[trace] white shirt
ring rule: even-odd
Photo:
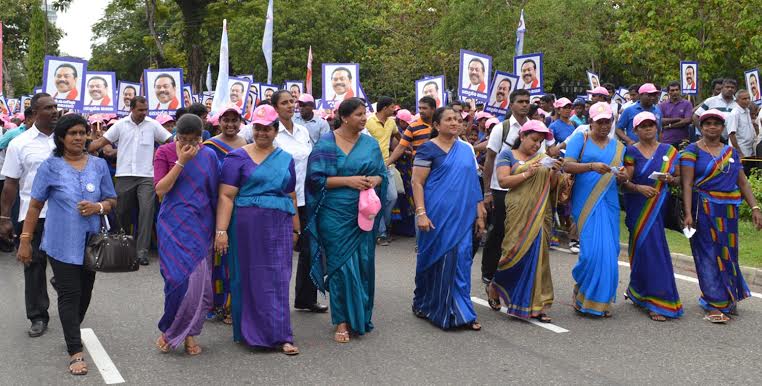
[[[753,156],[756,136],[751,117],[749,108],[744,109],[737,105],[726,118],[726,125],[725,129],[728,135],[732,133],[736,133],[736,140],[741,151],[745,157]]]
[[[306,177],[308,159],[312,149],[311,141],[308,130],[304,126],[294,123],[292,133],[289,133],[282,123],[279,127],[278,133],[274,141],[274,146],[278,147],[292,155],[295,164],[297,205],[300,207],[305,205],[304,185]]]
[[[52,152],[55,148],[54,137],[54,132],[49,136],[42,133],[34,125],[23,133],[18,135],[9,145],[7,149],[6,158],[0,173],[9,178],[19,179],[19,194],[20,198],[19,221],[24,221],[30,204],[32,187],[38,168],[42,162],[51,156]],[[40,214],[40,218],[44,218],[47,210],[47,203],[43,208]]]
[[[137,177],[154,177],[153,163],[154,147],[155,141],[163,145],[172,135],[154,119],[147,117],[139,124],[134,123],[130,114],[116,123],[103,135],[109,142],[118,146],[117,156],[116,177],[132,176]]]
[[[494,151],[498,156],[504,150],[511,149],[518,138],[522,125],[512,115],[509,120],[506,120],[499,124],[494,126],[490,134],[487,147],[490,150]],[[490,188],[494,190],[508,191],[509,189],[501,188],[497,180],[497,174],[496,170],[497,162],[495,162],[493,166],[493,171],[490,183]],[[545,153],[547,146],[552,146],[555,142],[555,140],[546,140],[540,148],[539,153]],[[503,133],[506,123],[509,125],[509,131],[504,142],[502,142]]]

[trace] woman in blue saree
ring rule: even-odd
[[[657,118],[650,112],[645,111],[636,115],[633,120],[633,126],[639,140],[636,144],[627,147],[625,154],[625,168],[629,181],[622,185],[627,191],[624,196],[626,215],[625,223],[629,230],[629,246],[628,253],[631,269],[629,286],[626,291],[625,298],[648,311],[649,317],[655,321],[666,321],[666,318],[679,318],[683,313],[683,309],[676,286],[671,257],[665,234],[664,217],[664,204],[669,193],[669,185],[680,183],[678,178],[673,177],[679,173],[677,150],[672,146],[657,142]],[[662,173],[656,180],[649,178],[653,172]]]
[[[579,259],[572,272],[575,281],[574,294],[574,307],[579,313],[607,317],[611,316],[610,305],[614,300],[618,283],[619,225],[620,211],[617,182],[627,179],[622,167],[624,147],[619,141],[608,138],[611,126],[612,112],[608,102],[599,102],[590,107],[590,134],[577,133],[568,141],[564,170],[576,175],[572,193],[572,215],[578,226],[580,234],[580,248]]]
[[[758,231],[762,226],[762,214],[745,175],[737,151],[732,147],[721,143],[721,135],[725,127],[724,114],[714,108],[702,113],[699,119],[702,136],[701,140],[686,147],[681,156],[681,172],[685,215],[684,224],[685,228],[695,228],[695,233],[690,239],[691,246],[702,295],[699,299],[699,304],[706,312],[705,319],[713,323],[727,323],[732,315],[737,315],[737,303],[751,295],[738,264],[738,207],[743,197],[752,209],[752,220]]]
[[[215,152],[221,166],[224,159],[230,152],[246,145],[246,140],[239,135],[242,119],[239,110],[231,107],[223,111],[219,118],[221,134],[206,140],[203,144]],[[231,305],[229,281],[229,266],[227,256],[215,253],[213,260],[212,273],[213,303],[212,316],[220,319],[227,324],[232,324],[232,319],[230,315],[230,309]]]
[[[233,324],[233,340],[255,348],[280,349],[285,355],[295,355],[300,352],[293,342],[289,305],[289,286],[292,270],[292,250],[300,229],[299,217],[296,213],[296,198],[295,193],[296,177],[293,157],[281,149],[275,148],[273,143],[278,130],[277,112],[271,105],[261,105],[254,111],[252,120],[254,143],[230,152],[223,162],[217,213],[215,247],[217,253],[228,254],[230,269],[231,313]]]
[[[412,182],[415,202],[417,224],[420,231],[417,243],[418,248],[413,309],[415,315],[428,320],[442,329],[450,329],[465,326],[477,331],[481,329],[471,299],[471,268],[473,261],[473,225],[476,220],[479,235],[485,231],[485,212],[481,204],[482,197],[474,154],[468,145],[457,139],[462,127],[459,114],[450,107],[436,109],[431,122],[440,135],[419,147],[414,161]]]
[[[214,219],[219,173],[219,164],[213,150],[201,145],[202,121],[196,115],[188,114],[178,120],[176,141],[161,146],[156,152],[154,162],[156,195],[161,201],[156,227],[162,276],[165,281],[165,299],[164,314],[159,323],[162,334],[155,342],[160,351],[166,352],[184,342],[186,354],[197,355],[202,351],[193,338],[200,334],[207,312],[211,306],[212,291],[211,286],[211,265]]]
[[[315,146],[309,158],[306,183],[308,212],[310,220],[307,228],[312,256],[311,276],[320,292],[329,291],[332,324],[336,325],[334,340],[340,343],[349,343],[350,331],[361,335],[374,329],[371,320],[374,300],[375,252],[375,230],[367,232],[359,228],[358,221],[358,204],[360,191],[372,188],[383,203],[386,190],[386,168],[377,142],[370,136],[361,134],[366,122],[366,108],[364,102],[358,98],[350,98],[342,102],[338,110],[340,125],[335,131],[324,134]]]

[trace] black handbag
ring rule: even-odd
[[[684,209],[682,196],[669,191],[667,195],[664,207],[664,228],[672,230],[679,232],[682,232],[684,227]]]
[[[88,236],[84,260],[84,267],[90,271],[107,272],[128,272],[137,271],[139,267],[136,251],[135,239],[130,235],[126,234],[123,229],[116,233],[109,233],[108,228],[108,221],[105,216],[101,216],[101,227],[100,232]]]

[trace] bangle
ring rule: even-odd
[[[423,211],[419,213],[416,213],[415,216],[416,218],[420,216],[427,214],[425,213],[427,212]]]
[[[421,207],[422,208],[417,208],[415,212],[416,215],[419,215],[423,213],[427,213],[425,212],[425,208]]]
[[[174,162],[174,164],[181,167],[182,168],[184,168],[185,165],[178,160]]]
[[[18,237],[21,238],[27,238],[31,239],[32,238],[32,234],[30,233],[20,233],[22,234]]]
[[[589,170],[592,171],[593,169],[593,165],[592,163],[588,163],[589,167]]]
[[[492,192],[490,191],[485,193],[484,194],[485,199],[487,196],[492,196]]]
[[[104,213],[104,207],[102,203],[100,202],[96,203],[98,204],[100,209],[99,211],[99,215],[103,215]]]
[[[760,210],[760,206],[756,205],[751,208],[753,210]]]
[[[525,173],[526,172],[522,172],[522,175],[525,180],[528,178]]]
[[[301,232],[297,231],[298,230],[293,230],[293,233],[297,235],[301,235]]]
[[[216,233],[217,236],[226,234],[226,230],[217,230]]]
[[[0,216],[0,220],[11,220],[11,217],[5,216]]]

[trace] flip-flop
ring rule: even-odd
[[[730,319],[728,316],[723,313],[719,313],[721,314],[706,314],[703,319],[716,324],[726,324]]]
[[[485,291],[487,295],[487,300],[490,308],[494,311],[500,311],[501,309],[501,305],[499,297],[496,299],[492,298],[490,293],[490,289],[489,288],[491,284],[487,284],[485,287]]]
[[[339,343],[348,343],[350,340],[350,336],[348,331],[345,331],[341,332],[335,332],[334,340]]]
[[[170,350],[169,343],[164,339],[163,335],[158,337],[155,343],[160,352],[164,353],[168,353],[171,349]]]
[[[184,350],[189,356],[196,356],[202,353],[202,351],[201,347],[197,344],[190,346],[186,344]]]
[[[299,349],[295,346],[293,344],[287,343],[282,346],[282,351],[284,355],[291,356],[298,355],[299,353]]]
[[[534,317],[534,318],[539,321],[543,323],[551,323],[552,321],[552,320],[548,315],[544,313],[541,313]]]
[[[86,375],[88,372],[87,366],[84,357],[79,357],[72,359],[69,364],[69,371],[71,375],[79,376]],[[80,369],[80,372],[75,372],[72,366],[79,363],[83,363],[84,367]]]
[[[476,321],[474,321],[468,325],[469,328],[474,331],[481,331],[482,327],[480,323]]]
[[[649,312],[648,314],[649,318],[653,321],[660,322],[664,322],[667,320],[665,316],[659,314],[654,312]]]

